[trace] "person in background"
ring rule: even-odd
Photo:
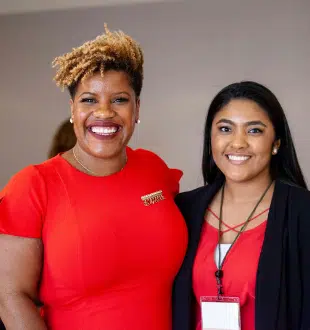
[[[73,148],[76,143],[76,137],[74,131],[73,126],[70,122],[70,118],[68,118],[61,123],[56,132],[53,138],[52,143],[50,149],[48,153],[48,158],[52,158],[56,156],[60,153],[66,152],[67,151]]]
[[[262,85],[255,82],[246,81],[229,85],[220,91],[212,101],[207,115],[205,127],[202,169],[205,185],[195,190],[180,194],[176,197],[176,201],[187,223],[189,232],[189,247],[181,269],[175,281],[173,299],[173,330],[227,329],[240,330],[303,330],[310,329],[310,226],[309,215],[310,195],[299,164],[287,120],[281,105],[273,93]]]
[[[55,59],[54,64],[57,68],[56,83],[70,92],[71,118],[77,140],[73,148],[50,159],[41,164],[29,166],[13,176],[0,195],[0,315],[7,329],[64,330],[72,329],[87,330],[101,329],[118,330],[172,330],[172,288],[174,279],[182,263],[187,245],[187,231],[185,222],[174,201],[182,172],[168,168],[161,158],[149,151],[140,149],[134,150],[127,146],[136,126],[139,122],[140,106],[140,96],[143,78],[143,55],[141,47],[134,39],[120,31],[112,32],[106,28],[106,33]],[[39,313],[34,302],[37,298],[43,303],[43,318]]]

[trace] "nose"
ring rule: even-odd
[[[242,132],[237,132],[233,135],[233,139],[231,143],[231,147],[234,149],[242,149],[248,147],[247,135]]]
[[[115,115],[115,111],[113,111],[113,110],[110,103],[108,102],[105,103],[100,105],[93,113],[93,115],[97,118],[104,119],[113,118]]]

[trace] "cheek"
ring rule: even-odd
[[[261,150],[259,159],[262,166],[268,165],[271,161],[272,156],[271,151],[272,150],[263,149],[265,150]]]
[[[132,129],[135,124],[135,108],[133,107],[129,107],[131,108],[124,109],[124,110],[120,116],[121,116],[123,121],[126,125],[127,129]]]
[[[211,137],[211,146],[212,154],[214,155],[218,154],[222,154],[224,151],[226,147],[229,142],[228,139],[226,139],[217,135],[218,134],[212,134]]]
[[[273,144],[271,139],[265,140],[267,139],[261,139],[263,140],[255,141],[255,143],[253,145],[253,151],[258,155],[265,158],[269,158],[271,157],[272,149]]]
[[[88,111],[84,109],[76,108],[73,112],[75,123],[79,126],[83,126],[84,124],[84,123],[89,115],[90,111]]]

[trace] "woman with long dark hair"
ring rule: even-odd
[[[309,215],[310,196],[296,154],[288,123],[280,103],[271,91],[258,83],[248,81],[229,85],[220,91],[213,100],[208,111],[205,127],[202,169],[205,185],[195,190],[177,195],[176,201],[187,222],[189,233],[189,242],[188,251],[174,285],[173,308],[174,330],[210,329],[257,330],[293,330],[310,329],[310,257],[310,228]]]

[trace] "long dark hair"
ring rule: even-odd
[[[202,171],[205,185],[213,183],[216,179],[220,179],[224,180],[224,176],[214,162],[211,149],[211,129],[213,120],[217,112],[219,111],[232,100],[237,99],[245,99],[253,101],[266,111],[275,129],[276,139],[281,139],[281,144],[277,155],[272,157],[270,167],[272,179],[279,179],[290,184],[302,187],[307,188],[302,171],[299,164],[293,141],[285,114],[282,107],[274,94],[269,89],[262,85],[251,81],[245,81],[237,83],[231,84],[220,91],[215,97],[211,103],[208,112],[205,125],[203,154],[202,167]]]

